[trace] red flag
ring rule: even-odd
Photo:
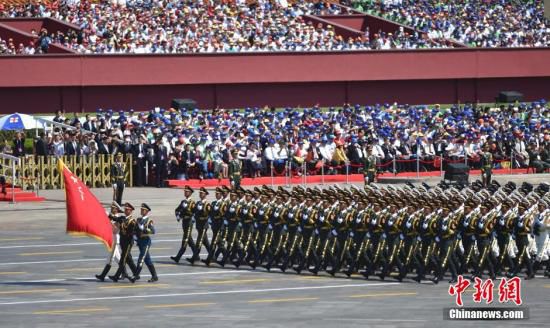
[[[113,243],[112,226],[105,210],[97,199],[90,191],[85,184],[68,169],[61,160],[58,160],[58,170],[63,173],[66,196],[67,218],[67,226],[66,230],[68,234],[85,235],[102,241],[109,250],[111,250]]]

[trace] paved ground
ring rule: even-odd
[[[371,327],[477,327],[496,323],[475,321],[457,322],[443,320],[443,308],[453,306],[455,300],[447,294],[448,284],[415,283],[409,280],[399,283],[389,280],[352,278],[288,274],[255,270],[198,266],[172,264],[168,257],[175,254],[179,245],[180,229],[172,213],[181,196],[181,189],[128,189],[124,199],[136,204],[146,200],[151,205],[158,232],[153,243],[152,253],[161,279],[155,285],[142,281],[133,285],[129,283],[96,282],[92,277],[102,269],[106,253],[102,245],[90,238],[78,238],[65,235],[65,206],[63,193],[59,191],[41,192],[49,200],[40,204],[0,204],[0,327],[94,327],[112,324],[117,327],[183,326],[188,327],[223,326],[258,327]],[[524,305],[529,308],[531,319],[519,322],[498,322],[499,326],[543,326],[549,321],[550,281],[544,277],[522,283]],[[93,191],[103,203],[108,204],[111,196],[107,188]],[[466,305],[471,305],[471,290],[464,297]]]

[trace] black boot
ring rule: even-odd
[[[156,271],[156,270],[153,264],[149,265],[147,265],[148,268],[151,273],[152,278],[148,280],[149,283],[158,281],[158,277]]]
[[[105,278],[105,277],[111,268],[111,265],[109,264],[107,264],[104,268],[101,274],[95,276],[98,280],[103,282]]]
[[[181,247],[176,256],[172,256],[170,257],[175,263],[179,263],[180,260],[184,253],[185,253],[186,247]]]

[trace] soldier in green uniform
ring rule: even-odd
[[[192,248],[193,252],[194,244],[192,236],[192,231],[194,218],[195,206],[196,206],[195,201],[191,199],[191,196],[194,191],[191,187],[185,185],[184,191],[185,199],[180,202],[179,206],[175,209],[175,213],[177,221],[181,221],[183,233],[182,238],[181,246],[176,256],[173,256],[170,258],[178,264],[185,251],[188,245]]]
[[[369,185],[375,181],[376,173],[376,158],[372,153],[372,145],[368,145],[367,148],[367,154],[364,158],[363,173],[364,177],[365,185]]]
[[[193,265],[195,261],[201,260],[199,256],[203,243],[208,250],[210,247],[207,236],[208,224],[209,217],[211,210],[211,205],[206,199],[208,192],[204,187],[201,187],[199,191],[199,200],[195,204],[194,213],[194,217],[196,222],[197,236],[196,244],[192,247],[193,251],[192,257],[185,259]]]
[[[151,239],[151,235],[156,233],[153,221],[149,216],[151,209],[147,204],[143,203],[141,206],[141,217],[136,222],[136,231],[137,243],[139,250],[138,264],[134,280],[140,279],[139,275],[145,262],[151,274],[151,278],[147,282],[155,282],[159,280],[153,263],[150,256]]]
[[[491,183],[492,172],[493,164],[493,158],[492,153],[489,152],[489,144],[486,143],[483,148],[483,152],[481,158],[481,163],[482,181],[483,185],[487,188]]]
[[[240,187],[241,179],[241,177],[242,163],[240,159],[238,159],[238,154],[237,150],[233,150],[232,153],[233,158],[232,159],[229,163],[228,172],[231,183],[234,189]]]
[[[125,186],[125,165],[122,160],[123,158],[123,153],[117,153],[115,162],[111,165],[111,179],[113,190],[113,201],[115,201],[119,204],[122,204],[122,199],[123,193]]]

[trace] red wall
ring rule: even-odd
[[[311,106],[316,103],[323,105],[339,105],[345,102],[365,104],[395,101],[414,104],[425,103],[448,103],[480,100],[486,102],[493,101],[498,92],[504,90],[516,90],[525,94],[527,100],[550,97],[550,49],[450,49],[444,50],[356,52],[338,53],[288,53],[268,54],[172,55],[89,56],[63,55],[0,57],[0,76],[7,77],[0,79],[0,113],[15,112],[51,112],[61,107],[69,111],[94,111],[98,108],[145,110],[158,105],[168,107],[172,98],[194,98],[202,108],[259,106],[268,105],[280,106],[293,105]]]

